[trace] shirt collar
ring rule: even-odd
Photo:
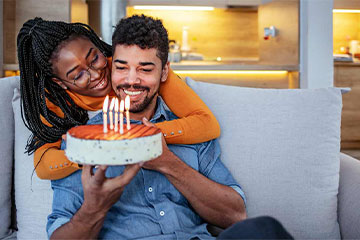
[[[168,107],[165,103],[163,99],[159,96],[157,98],[156,109],[154,115],[150,121],[150,122],[155,123],[165,121],[169,121],[174,119],[177,117],[172,116],[170,109]],[[131,123],[139,124],[140,123],[141,125],[141,121],[135,120],[131,120]],[[131,114],[130,112],[130,116],[131,118]]]

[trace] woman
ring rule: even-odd
[[[18,55],[20,71],[20,76],[22,115],[25,124],[32,133],[27,144],[26,151],[30,154],[34,152],[34,164],[37,175],[43,179],[59,179],[67,176],[80,168],[77,164],[69,161],[60,149],[61,137],[69,129],[74,126],[85,124],[89,118],[89,114],[102,108],[103,99],[107,94],[111,97],[115,95],[111,87],[111,46],[100,40],[93,30],[87,25],[79,23],[69,23],[54,21],[46,21],[36,17],[26,22],[21,29],[17,37]],[[220,126],[208,108],[192,90],[171,71],[170,71],[167,81],[160,86],[160,95],[171,109],[180,119],[155,124],[163,131],[167,143],[174,144],[192,144],[207,141],[220,136]],[[74,62],[78,60],[79,64],[65,73],[60,71],[65,68],[59,64],[59,56],[61,51],[68,51]],[[70,48],[72,42],[81,39],[84,43],[84,47],[88,45],[90,50],[86,56],[81,56]],[[92,77],[85,81],[76,81],[84,78],[83,74],[88,74]],[[106,62],[102,61],[104,57],[108,58]]]

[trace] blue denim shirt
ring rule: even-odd
[[[187,200],[170,182],[164,175],[156,171],[141,169],[124,191],[121,197],[109,211],[99,234],[99,239],[190,239],[194,238],[205,239],[213,239],[206,227],[207,223],[196,213]],[[220,160],[220,149],[217,139],[200,144],[186,145],[168,145],[169,149],[188,165],[213,181],[233,188],[246,200],[243,192],[230,173]],[[48,216],[47,231],[49,237],[58,228],[69,221],[81,206],[83,202],[83,191],[81,181],[81,172],[80,170],[63,179],[51,181],[54,193],[53,198],[53,212]],[[151,122],[169,121],[177,118],[167,107],[159,96],[157,103],[157,109]],[[115,177],[123,173],[124,166],[110,166],[106,173],[107,177]],[[102,124],[102,115],[101,113],[89,120],[88,124]],[[132,123],[142,124],[138,120]]]

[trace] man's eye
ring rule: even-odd
[[[142,71],[147,72],[151,72],[153,70],[151,69],[142,69]]]

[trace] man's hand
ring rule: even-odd
[[[169,149],[166,143],[164,136],[162,134],[162,155],[150,161],[145,162],[143,166],[144,168],[157,171],[162,172],[162,169],[166,168],[167,166],[171,165],[172,161],[177,158]],[[154,127],[156,128],[155,124],[154,124],[150,122],[145,118],[143,118],[143,124],[147,126]]]
[[[105,174],[106,172],[107,166],[99,166],[94,174],[93,171],[93,166],[88,165],[84,165],[81,176],[84,193],[84,202],[82,208],[86,209],[86,212],[90,214],[95,214],[106,215],[107,212],[112,206],[120,197],[126,185],[128,185],[133,178],[137,173],[141,167],[139,164],[134,164],[126,166],[126,167],[122,175],[118,176],[114,178],[106,178]]]

